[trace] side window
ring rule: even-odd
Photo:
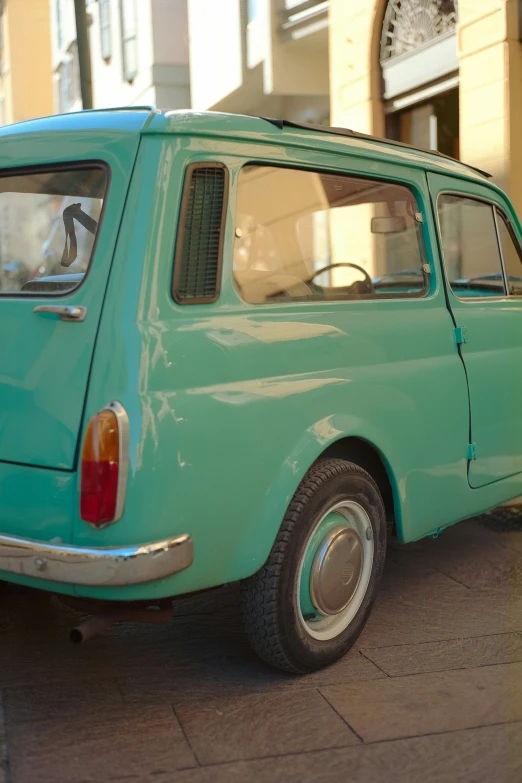
[[[450,287],[457,297],[463,298],[505,295],[505,288],[495,222],[494,208],[491,204],[471,198],[454,194],[441,194],[438,200],[438,211],[445,268]]]
[[[107,172],[102,168],[93,166],[74,170],[37,171],[0,176],[0,295],[21,294],[39,296],[43,294],[58,294],[73,290],[80,284],[88,270],[99,226],[107,183]]]
[[[403,186],[366,179],[263,165],[247,165],[240,172],[238,181],[234,257],[234,280],[243,299],[252,304],[293,300],[310,301],[423,295],[427,289],[420,227],[415,199],[410,191]]]
[[[503,214],[497,210],[497,223],[505,270],[508,281],[509,294],[522,296],[522,250],[519,245]]]

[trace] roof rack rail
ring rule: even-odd
[[[435,156],[458,163],[478,173],[487,178],[492,178],[491,174],[481,169],[457,160],[436,150],[426,150],[399,141],[363,133],[340,127],[324,126],[311,123],[300,123],[282,119],[276,119],[264,117],[259,117],[284,131],[284,127],[303,129],[343,136],[370,140],[375,142],[397,146]]]

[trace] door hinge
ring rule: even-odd
[[[468,445],[467,455],[467,459],[470,461],[475,460],[477,459],[476,450],[476,444],[473,442]]]
[[[467,330],[465,326],[461,326],[463,327],[455,327],[455,329],[456,343],[459,345],[467,342]]]

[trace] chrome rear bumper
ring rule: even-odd
[[[0,573],[5,572],[38,579],[85,586],[121,586],[151,582],[172,575],[189,567],[193,561],[193,545],[191,536],[186,534],[174,538],[143,545],[118,548],[89,548],[50,544],[11,536],[0,536]]]

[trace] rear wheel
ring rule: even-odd
[[[301,483],[290,504],[269,557],[262,569],[242,584],[242,607],[244,624],[253,647],[259,656],[276,667],[295,673],[304,673],[328,665],[344,655],[357,639],[369,615],[382,573],[386,547],[386,522],[384,505],[377,486],[369,474],[357,465],[338,459],[320,459],[314,464]]]

